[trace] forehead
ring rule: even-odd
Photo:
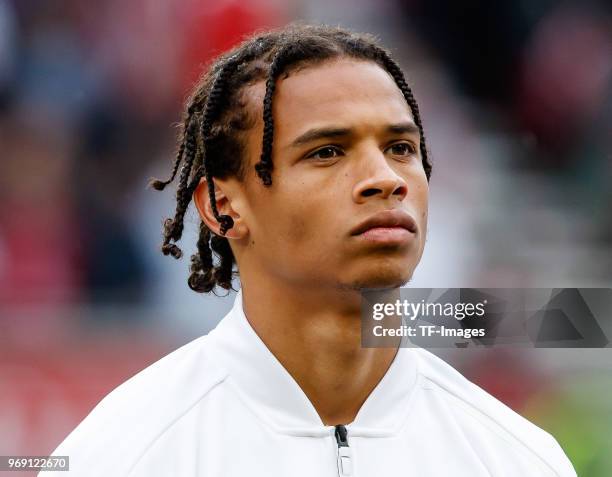
[[[314,127],[337,126],[364,130],[412,120],[412,115],[403,95],[388,72],[374,62],[369,61],[341,58],[310,66],[291,73],[285,79],[283,74],[278,79],[273,100],[274,134],[274,141],[281,144],[289,142],[302,133]],[[261,124],[263,98],[265,94],[265,85],[263,81],[252,86],[248,92],[249,100],[253,109],[257,110],[256,116]]]

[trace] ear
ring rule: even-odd
[[[232,206],[232,196],[233,188],[229,181],[220,181],[212,178],[215,189],[215,203],[219,215],[228,215],[233,218],[234,223],[233,227],[226,232],[225,237],[232,239],[240,239],[248,236],[248,228],[240,215]],[[215,217],[212,207],[209,192],[208,183],[203,176],[193,194],[193,199],[199,214],[204,223],[214,234],[221,235],[220,228],[220,224]]]

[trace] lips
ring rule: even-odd
[[[394,209],[392,210],[385,210],[370,217],[358,225],[351,231],[351,235],[358,235],[374,228],[389,228],[398,227],[406,229],[412,233],[416,233],[417,227],[415,220],[406,212],[398,209]]]

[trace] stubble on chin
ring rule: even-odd
[[[412,279],[412,273],[408,278],[394,277],[374,277],[366,279],[359,279],[349,282],[337,282],[337,289],[344,291],[355,291],[362,292],[368,290],[382,290],[399,288],[409,283]]]

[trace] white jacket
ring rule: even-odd
[[[239,291],[232,309],[212,332],[180,348],[131,378],[108,395],[53,453],[70,457],[70,472],[44,473],[40,476],[185,477],[263,477],[404,476],[503,477],[550,476],[567,477],[576,475],[571,464],[553,437],[529,422],[462,376],[445,362],[423,349],[401,348],[385,376],[367,399],[353,422],[343,427],[325,426],[302,390],[255,333],[245,316]]]

